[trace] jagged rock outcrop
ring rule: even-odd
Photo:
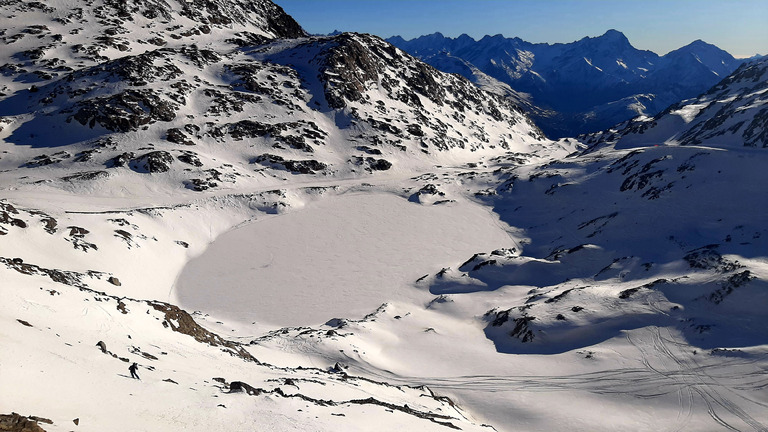
[[[16,413],[9,414],[11,415],[5,414],[0,415],[0,431],[15,432],[46,432],[37,422],[41,422],[51,424],[52,422],[47,419],[31,416],[28,417],[20,415]]]

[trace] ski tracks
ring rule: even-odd
[[[715,422],[728,430],[741,431],[745,425],[753,430],[762,432],[768,430],[765,425],[751,416],[741,405],[734,402],[731,398],[735,396],[739,398],[740,402],[760,406],[765,408],[765,404],[749,399],[745,395],[737,393],[727,386],[722,384],[712,375],[708,371],[709,367],[700,365],[692,355],[683,355],[679,349],[671,349],[670,344],[676,347],[688,345],[678,342],[668,328],[662,329],[654,326],[647,329],[653,350],[654,358],[662,362],[666,369],[675,369],[663,371],[658,367],[651,366],[647,349],[640,343],[635,342],[628,334],[626,339],[640,351],[644,365],[651,371],[665,376],[678,382],[680,387],[678,390],[680,406],[676,424],[671,430],[678,431],[685,429],[693,415],[695,392],[706,404],[708,413]],[[735,376],[728,375],[724,378],[735,378]],[[739,420],[745,424],[740,425]]]

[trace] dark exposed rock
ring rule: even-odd
[[[70,81],[76,81],[85,78],[98,76],[106,81],[114,79],[123,81],[135,87],[145,86],[152,82],[168,82],[181,76],[183,72],[168,59],[173,50],[155,50],[132,56],[126,56],[105,62],[93,67],[85,68],[72,74]]]
[[[536,319],[535,317],[526,315],[523,312],[523,315],[517,318],[513,318],[510,316],[513,310],[513,309],[498,311],[495,308],[483,314],[486,318],[491,319],[491,327],[501,327],[506,325],[510,320],[514,325],[513,329],[509,332],[509,336],[520,339],[524,343],[532,342],[535,336],[529,325],[530,322]]]
[[[356,149],[370,155],[380,155],[382,154],[381,150],[374,148],[373,148],[366,146],[357,146]]]
[[[198,192],[217,187],[218,183],[209,178],[210,179],[192,179],[185,183],[186,187],[193,190]]]
[[[434,422],[442,426],[457,430],[461,429],[449,422],[453,417],[445,415],[415,410],[407,405],[402,406],[382,401],[372,397],[364,399],[358,399],[339,401],[317,399],[299,393],[291,394],[287,394],[279,387],[271,390],[267,390],[262,388],[256,388],[242,381],[233,381],[229,387],[229,392],[242,392],[252,396],[259,396],[263,394],[270,394],[286,398],[295,398],[321,406],[370,405],[380,406],[392,411],[396,411]],[[448,398],[437,396],[429,390],[434,399],[448,404],[451,406],[455,406],[454,402]]]
[[[191,315],[174,305],[149,300],[148,304],[157,310],[165,314],[165,319],[163,322],[163,326],[177,332],[189,335],[199,342],[214,346],[220,346],[226,348],[226,351],[233,355],[240,357],[248,361],[258,362],[254,357],[238,344],[224,339],[218,335],[207,330],[195,322]]]
[[[594,218],[586,222],[579,224],[577,228],[579,230],[589,227],[594,231],[591,234],[587,235],[587,238],[591,238],[600,233],[602,229],[609,223],[611,219],[615,218],[620,213],[614,212],[607,215]]]
[[[181,129],[177,128],[172,128],[167,131],[166,135],[166,139],[171,142],[178,144],[187,145],[195,145],[195,143],[190,139],[187,136]]]
[[[140,348],[133,346],[129,349],[132,354],[133,354],[137,355],[149,360],[158,360],[158,358],[157,357],[153,355],[143,351]]]
[[[406,130],[412,135],[420,137],[424,136],[424,133],[420,125],[416,124],[411,124],[407,126]]]
[[[629,298],[643,287],[634,287],[636,288],[632,288],[624,290],[619,293],[619,298],[622,299],[627,299]]]
[[[691,268],[705,270],[714,270],[723,273],[730,272],[742,267],[742,266],[734,262],[729,261],[723,258],[721,254],[716,250],[719,245],[709,245],[689,252],[682,258],[688,263]]]
[[[84,240],[85,236],[91,232],[86,229],[75,226],[69,226],[66,228],[70,230],[66,240],[72,243],[75,249],[83,250],[81,251],[86,252],[92,249],[94,250],[98,250],[98,247],[94,244]]]
[[[376,119],[371,118],[366,120],[371,126],[380,131],[394,135],[401,136],[403,132],[397,127],[388,122],[376,120]]]
[[[122,167],[127,166],[136,155],[132,152],[127,152],[118,155],[106,161],[105,166],[106,164],[107,168]]]
[[[495,260],[484,260],[479,263],[472,268],[473,272],[477,271],[487,266],[491,266],[496,265],[497,261]]]
[[[196,153],[189,151],[182,151],[182,154],[177,156],[177,159],[182,162],[196,167],[200,167],[204,165],[203,164]]]
[[[53,424],[50,420],[32,416],[27,417],[14,413],[9,415],[5,414],[0,414],[0,431],[15,432],[46,432],[43,428],[38,425],[38,422],[43,422]]]
[[[315,160],[288,160],[276,155],[264,154],[255,158],[251,163],[258,163],[269,166],[277,167],[281,167],[293,173],[308,174],[314,174],[318,171],[326,170],[329,167],[325,164]]]
[[[11,214],[16,215],[20,212],[12,205],[4,202],[0,202],[0,224],[6,224],[20,228],[26,228],[28,224],[21,219],[12,217]]]
[[[515,326],[511,332],[510,331],[510,336],[519,338],[523,342],[530,342],[534,340],[534,335],[532,331],[529,327],[529,322],[535,320],[535,317],[527,316],[522,317],[514,319]]]
[[[729,277],[728,279],[721,283],[721,287],[717,290],[711,293],[707,298],[710,301],[716,304],[720,303],[736,289],[745,285],[755,278],[749,270],[745,270]]]
[[[251,120],[243,120],[236,123],[229,124],[219,130],[220,133],[226,133],[236,140],[240,140],[244,138],[271,137],[278,145],[284,144],[292,148],[301,150],[312,153],[314,150],[306,140],[320,141],[326,137],[327,133],[320,129],[315,123],[303,121],[289,122],[271,124],[258,122]]]
[[[84,287],[82,280],[86,275],[82,273],[52,269],[43,268],[36,265],[24,263],[20,260],[0,257],[0,263],[4,264],[10,269],[16,270],[17,272],[28,275],[43,275],[48,277],[55,282],[78,287]]]
[[[445,196],[445,193],[441,191],[434,184],[430,183],[421,188],[415,193],[411,195],[410,200],[418,200],[419,197],[424,195],[441,196]]]
[[[67,152],[63,151],[50,155],[43,155],[37,156],[22,166],[32,168],[49,165],[62,162],[62,161],[71,157],[71,155]]]
[[[62,180],[71,182],[86,181],[90,181],[98,179],[105,178],[109,177],[109,173],[105,171],[98,170],[96,171],[79,172],[68,176],[62,177]]]
[[[551,298],[547,299],[544,303],[552,303],[557,302],[561,300],[565,297],[571,292],[574,290],[572,289],[568,289],[557,295]]]
[[[263,393],[264,391],[263,389],[259,389],[255,388],[248,384],[240,381],[234,381],[229,384],[229,392],[231,393],[244,392],[249,395],[253,396],[257,396]]]
[[[137,157],[131,160],[129,165],[132,170],[141,173],[158,173],[170,171],[170,166],[174,159],[171,154],[165,151],[154,151]]]
[[[98,149],[90,149],[88,150],[84,150],[75,154],[73,161],[80,163],[87,162],[92,160],[94,155],[102,151]]]
[[[353,156],[348,162],[355,166],[362,167],[366,171],[370,172],[375,171],[382,171],[390,169],[393,166],[390,162],[384,159],[376,159],[372,157],[361,157]]]
[[[639,287],[632,288],[624,290],[619,293],[619,299],[627,299],[642,289],[652,289],[658,285],[667,283],[669,281],[666,279],[658,279],[654,281],[643,285]]]
[[[376,170],[381,171],[390,169],[393,165],[388,161],[384,159],[377,159],[373,161],[366,160],[370,165],[371,170]]]
[[[495,313],[495,317],[491,323],[492,326],[497,327],[502,325],[508,321],[511,310],[504,310]],[[494,311],[489,311],[489,312],[485,314],[488,315]]]
[[[268,32],[273,33],[276,37],[291,38],[306,36],[305,32],[296,21],[275,4],[269,1],[260,0],[252,1],[238,0],[234,1],[214,0],[192,0],[184,3],[180,14],[197,22],[213,25],[229,25],[234,23],[254,25]]]
[[[46,232],[50,234],[54,234],[57,232],[57,228],[58,222],[53,218],[47,215],[43,214],[43,219],[42,217],[41,221],[44,225],[43,227]]]
[[[116,229],[118,230],[114,230],[114,236],[120,239],[126,243],[129,249],[135,247],[140,247],[140,244],[136,240],[136,238],[146,239],[147,237],[141,234],[135,236],[129,232],[121,229]]]
[[[68,119],[73,119],[91,128],[98,124],[108,130],[115,132],[126,132],[138,130],[142,126],[157,121],[172,121],[175,117],[178,106],[161,98],[150,90],[134,90],[130,89],[112,96],[97,97],[79,102],[75,106],[76,112]]]

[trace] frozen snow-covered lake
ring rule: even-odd
[[[204,253],[187,264],[176,282],[176,296],[184,309],[204,311],[226,319],[276,326],[320,324],[334,317],[360,318],[388,300],[428,301],[430,294],[413,286],[415,280],[428,273],[434,274],[443,267],[455,266],[477,253],[504,247],[513,247],[514,243],[496,216],[480,205],[467,201],[429,206],[414,204],[394,195],[381,193],[363,194],[358,193],[326,198],[289,213],[263,219],[221,235]]]

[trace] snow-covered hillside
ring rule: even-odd
[[[682,101],[669,107],[654,117],[646,117],[642,116],[603,132],[590,135],[585,140],[591,144],[596,143],[613,142],[624,148],[647,145],[653,143],[688,146],[705,144],[715,147],[768,147],[768,59],[759,59],[745,64],[708,91],[695,98]]]
[[[519,109],[502,97],[484,92],[465,80],[439,72],[372,36],[346,34],[333,37],[268,40],[250,38],[248,43],[264,43],[239,47],[246,42],[229,38],[217,45],[190,44],[156,49],[107,60],[52,77],[37,78],[24,89],[17,83],[26,79],[18,72],[47,58],[23,60],[6,79],[9,93],[0,103],[3,125],[2,138],[16,150],[1,160],[8,183],[27,184],[32,188],[88,188],[109,195],[116,193],[140,194],[161,184],[180,185],[195,191],[243,186],[275,186],[297,175],[349,177],[393,169],[409,171],[417,167],[509,151],[529,151],[548,142]],[[80,45],[67,43],[59,49]]]
[[[447,58],[459,58],[491,77],[509,85],[515,90],[530,95],[529,103],[540,108],[531,115],[548,135],[554,137],[569,136],[603,129],[639,115],[653,115],[679,100],[692,97],[706,90],[737,68],[741,62],[717,47],[699,40],[663,56],[634,48],[621,32],[610,30],[598,37],[587,37],[571,43],[545,44],[530,43],[517,38],[506,38],[500,35],[486,36],[477,41],[466,35],[450,38],[438,33],[417,38],[407,41],[399,37],[388,38],[389,42],[420,58],[441,70],[462,75],[472,79],[476,73]]]
[[[481,90],[467,79],[442,73],[375,37],[358,33],[311,38],[288,16],[268,1],[5,2],[0,14],[0,70],[0,345],[0,399],[0,430],[216,430],[468,430],[473,431],[764,430],[768,424],[765,372],[768,368],[766,226],[764,104],[765,62],[745,66],[696,101],[676,106],[646,123],[578,139],[547,140],[521,110],[528,98],[464,63],[492,92]],[[132,379],[127,367],[136,361],[141,381]],[[690,129],[678,128],[673,117],[684,117]]]

